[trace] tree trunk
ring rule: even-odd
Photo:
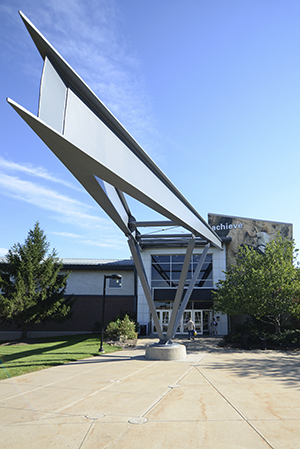
[[[274,324],[275,328],[275,332],[276,334],[281,332],[281,322],[280,315],[276,317],[275,320]]]

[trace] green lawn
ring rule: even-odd
[[[99,345],[100,347],[99,337],[95,335],[76,335],[71,336],[40,339],[40,343],[16,344],[1,344],[0,349],[0,380],[55,366],[82,359],[95,356],[99,356]],[[111,346],[104,344],[105,353],[113,352],[122,348],[115,346]]]

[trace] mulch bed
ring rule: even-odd
[[[123,340],[119,339],[121,340],[115,340],[105,341],[105,343],[111,346],[119,346],[125,349],[132,349],[136,348],[138,339],[133,339]]]

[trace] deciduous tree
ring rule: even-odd
[[[291,316],[300,317],[300,282],[299,269],[295,267],[296,251],[294,242],[278,236],[267,245],[264,254],[246,246],[240,246],[236,264],[226,271],[226,280],[220,280],[214,293],[214,309],[232,315],[248,314],[264,322],[273,323],[276,332],[280,332],[282,326]]]

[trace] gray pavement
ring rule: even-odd
[[[194,341],[181,340],[187,347],[187,358],[183,361],[149,361],[144,358],[145,346],[158,340],[139,339],[137,348],[84,360],[5,380],[0,382],[1,449],[69,448],[76,449],[128,449],[161,449],[210,448],[233,449],[300,449],[300,354],[292,352],[230,349],[217,347],[218,337],[209,337]]]

